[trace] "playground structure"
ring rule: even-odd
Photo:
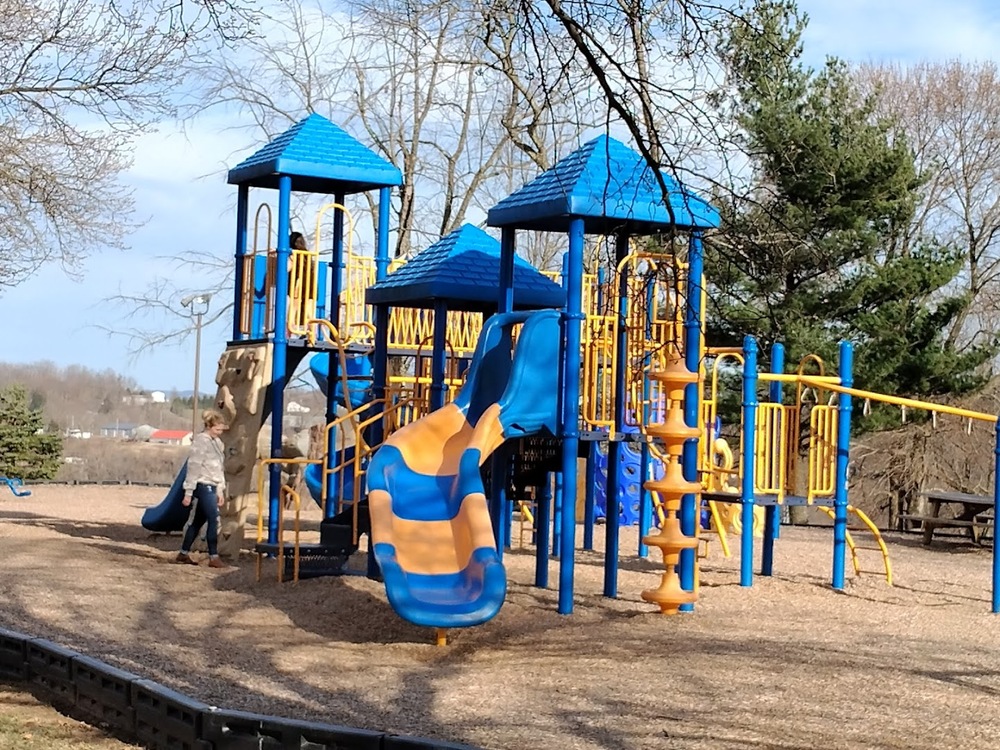
[[[500,242],[476,227],[461,227],[410,259],[389,259],[389,191],[401,183],[400,171],[323,118],[312,114],[230,171],[229,182],[238,186],[233,333],[220,365],[218,402],[232,425],[226,436],[229,495],[223,517],[223,552],[238,550],[249,511],[258,508],[258,572],[265,558],[277,557],[279,576],[339,574],[364,535],[369,535],[368,576],[383,576],[389,600],[400,616],[439,629],[483,623],[497,612],[506,592],[503,552],[512,542],[512,517],[530,518],[536,547],[535,586],[548,586],[550,551],[558,560],[558,612],[571,614],[577,523],[577,461],[586,458],[582,547],[593,548],[599,455],[606,454],[604,595],[617,597],[618,541],[625,514],[616,511],[622,497],[634,498],[643,556],[650,545],[661,549],[665,569],[660,587],[641,594],[665,613],[691,610],[697,599],[698,546],[703,524],[729,555],[729,533],[739,533],[740,585],[753,585],[755,531],[762,538],[761,575],[772,575],[782,506],[807,505],[822,508],[833,518],[832,586],[844,588],[847,550],[857,574],[863,569],[846,521],[852,512],[872,534],[888,582],[892,583],[888,552],[875,526],[848,503],[847,473],[853,396],[995,422],[997,417],[853,389],[851,345],[844,341],[835,376],[812,354],[787,374],[781,344],[772,347],[769,372],[759,372],[757,342],[749,336],[740,349],[712,348],[703,339],[705,296],[702,235],[718,225],[718,211],[667,175],[657,174],[634,152],[608,136],[591,141],[491,208],[486,224],[500,229]],[[328,400],[321,459],[302,459],[310,492],[323,509],[319,545],[300,542],[301,497],[281,480],[284,386],[305,356]],[[554,231],[568,236],[562,273],[543,276],[514,255],[518,231]],[[291,191],[333,195],[317,216],[309,251],[289,248]],[[374,253],[356,250],[355,221],[345,204],[348,195],[378,190]],[[720,393],[732,379],[742,379],[740,422],[720,429]],[[635,493],[620,493],[623,450],[640,454]],[[258,463],[256,493],[252,484],[258,432],[271,414],[271,456]],[[265,202],[250,215],[250,189],[278,189],[277,220]],[[286,541],[285,508],[294,514],[292,540]]]

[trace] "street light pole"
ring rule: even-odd
[[[200,358],[202,325],[204,316],[208,311],[212,293],[201,293],[187,296],[181,300],[182,307],[189,308],[194,321],[196,336],[196,345],[194,363],[194,389],[192,399],[192,438],[198,431],[199,376],[200,372]]]

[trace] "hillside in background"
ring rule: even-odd
[[[188,450],[183,446],[135,441],[135,428],[145,424],[158,430],[189,431],[192,425],[192,391],[166,392],[143,388],[133,380],[110,370],[98,371],[75,365],[60,367],[49,361],[28,364],[0,363],[0,388],[15,384],[21,384],[29,395],[31,407],[42,410],[47,430],[63,435],[63,465],[57,477],[58,481],[116,481],[170,483]],[[296,379],[287,391],[286,406],[296,403],[295,412],[286,415],[285,426],[290,431],[306,427],[313,421],[323,419],[326,401],[307,376]],[[210,407],[214,403],[215,387],[211,382],[211,393],[201,393],[199,410]]]
[[[160,429],[177,430],[190,427],[192,406],[191,391],[159,391],[141,387],[138,383],[111,370],[98,371],[75,365],[60,367],[50,362],[12,364],[0,362],[0,388],[14,383],[23,385],[29,394],[32,407],[42,409],[49,429],[65,434],[70,430],[77,430],[99,436],[102,429],[124,424],[139,425],[146,424]],[[324,406],[323,394],[308,384],[307,377],[296,379],[295,387],[288,390],[286,402],[293,401],[309,409],[308,415],[322,415]],[[215,393],[214,383],[210,383],[211,391],[202,390],[199,409],[212,406]],[[162,394],[162,401],[154,400],[157,393]]]

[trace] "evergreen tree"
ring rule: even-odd
[[[722,231],[709,244],[710,344],[739,345],[745,332],[756,335],[765,351],[773,341],[784,341],[792,363],[811,351],[834,362],[839,339],[848,338],[856,344],[855,385],[860,388],[920,397],[965,393],[985,383],[984,365],[999,351],[995,343],[960,350],[944,334],[969,302],[966,297],[947,291],[961,268],[960,253],[926,239],[908,240],[921,181],[906,141],[892,123],[874,117],[874,100],[859,96],[844,65],[833,58],[818,72],[801,65],[801,35],[807,21],[789,0],[763,0],[752,23],[733,23],[723,50],[731,89],[731,111],[742,132],[752,172],[752,200],[725,208]]]
[[[28,396],[24,388],[17,384],[0,390],[0,474],[10,477],[16,477],[27,481],[53,478],[58,470],[61,462],[62,442],[59,435],[44,432],[44,420],[41,411],[30,409]]]

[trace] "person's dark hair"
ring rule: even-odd
[[[289,245],[291,250],[308,250],[308,248],[304,237],[302,233],[296,231],[290,232]]]

